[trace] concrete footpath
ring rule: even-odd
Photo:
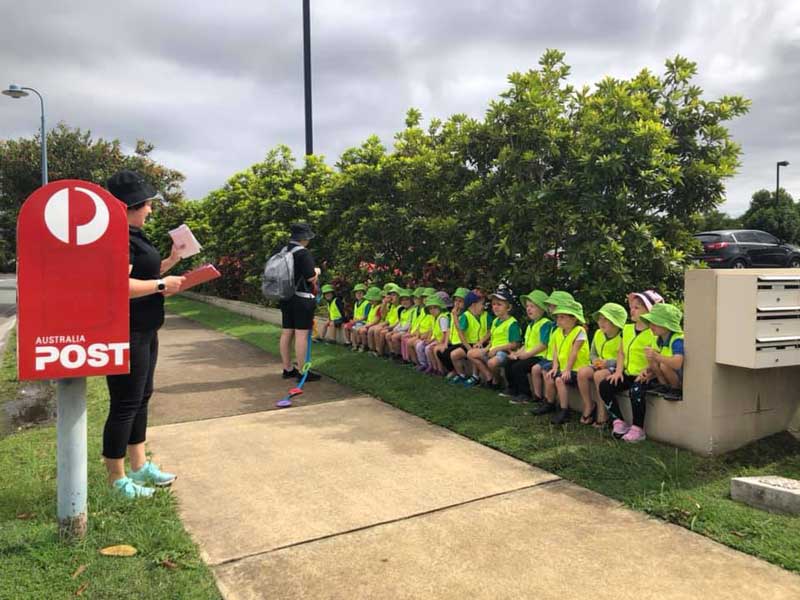
[[[800,597],[800,577],[685,530],[624,508],[620,504],[328,380],[309,383],[293,409],[275,410],[272,405],[288,388],[276,359],[242,342],[170,315],[162,334],[148,445],[164,468],[180,474],[174,488],[183,521],[215,575],[226,599],[402,599],[411,598],[660,599],[734,599],[795,600]]]

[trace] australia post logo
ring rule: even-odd
[[[95,242],[101,238],[108,228],[109,220],[109,211],[106,205],[97,193],[87,188],[77,186],[73,188],[63,188],[54,193],[46,202],[44,212],[44,222],[50,234],[65,244],[87,245]],[[76,225],[73,232],[71,232],[70,221],[70,196],[78,193],[83,194],[93,201],[94,209],[94,215],[88,222]]]
[[[18,222],[18,346],[20,379],[45,379],[128,373],[129,351],[128,242],[128,227],[124,205],[102,188],[92,183],[78,180],[61,180],[38,189],[23,203]]]

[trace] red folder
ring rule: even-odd
[[[211,264],[206,264],[183,274],[185,280],[182,285],[180,291],[185,291],[193,287],[220,277],[221,273]]]

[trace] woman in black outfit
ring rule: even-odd
[[[157,360],[158,348],[157,332],[164,322],[164,297],[178,292],[185,278],[174,276],[160,277],[179,261],[179,248],[173,245],[169,258],[163,260],[141,230],[152,209],[152,202],[161,196],[136,172],[124,170],[112,176],[107,183],[107,188],[115,197],[126,205],[129,231],[130,360],[130,374],[106,376],[110,397],[110,408],[103,435],[103,453],[108,473],[108,481],[116,491],[129,498],[148,497],[154,493],[154,486],[168,486],[174,481],[175,475],[163,472],[146,459],[145,448],[148,403],[153,391],[153,376]],[[125,472],[125,454],[129,456],[131,471],[128,476]]]

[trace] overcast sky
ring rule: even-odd
[[[375,133],[390,147],[409,106],[420,107],[426,120],[462,112],[480,119],[491,100],[506,87],[507,74],[532,68],[547,47],[565,50],[574,85],[592,84],[606,75],[629,78],[645,66],[660,74],[665,59],[679,53],[699,63],[698,83],[709,98],[738,93],[754,101],[750,114],[729,126],[743,148],[741,173],[728,182],[728,200],[723,209],[735,215],[745,210],[755,189],[775,187],[775,161],[788,160],[793,164],[781,170],[781,182],[797,199],[800,195],[800,121],[796,109],[800,92],[800,2],[763,0],[556,0],[311,0],[315,138],[315,150],[333,164],[341,151]],[[38,88],[45,96],[50,127],[61,121],[132,148],[139,137],[156,144],[155,159],[184,173],[187,196],[197,198],[223,185],[229,176],[262,159],[268,149],[285,142],[301,157],[304,145],[301,0],[197,2],[171,0],[155,2],[0,0],[3,30],[0,40],[0,86],[15,83]],[[31,136],[39,125],[36,101],[0,97],[0,138]]]

